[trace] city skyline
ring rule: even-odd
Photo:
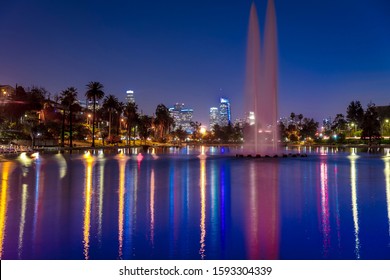
[[[184,3],[178,1],[141,3],[137,1],[119,1],[114,5],[99,1],[69,1],[55,4],[43,0],[32,2],[20,0],[4,3],[0,33],[3,42],[0,46],[0,84],[18,84],[26,87],[34,85],[45,87],[53,96],[69,86],[76,86],[81,99],[86,91],[85,85],[90,81],[99,81],[104,85],[106,94],[113,94],[124,101],[126,90],[134,90],[138,106],[145,114],[152,114],[159,103],[169,106],[178,102],[184,103],[194,109],[194,119],[207,126],[210,107],[217,103],[221,96],[220,87],[232,105],[232,120],[244,117],[242,100],[244,88],[246,46],[250,1],[212,1],[192,1]],[[364,107],[371,101],[378,105],[389,105],[390,81],[390,19],[385,15],[390,9],[389,1],[355,1],[353,6],[347,1],[288,1],[276,0],[279,59],[279,115],[284,118],[293,112],[321,121],[325,117],[333,117],[338,113],[343,113],[351,100],[360,100]],[[255,1],[258,9],[260,24],[264,23],[266,1]]]

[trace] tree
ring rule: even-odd
[[[70,147],[73,147],[72,126],[72,115],[74,111],[79,110],[80,110],[80,106],[78,105],[77,94],[77,89],[73,87],[68,87],[66,90],[62,91],[59,98],[60,102],[60,103],[63,107],[63,119],[62,128],[61,145],[64,146],[64,141],[65,119],[65,111],[67,110],[69,113],[69,138],[70,142],[69,143]]]
[[[355,124],[357,128],[361,128],[363,121],[364,115],[364,111],[361,105],[360,101],[352,101],[347,108],[347,111],[346,118],[349,123],[353,123]]]
[[[170,128],[174,123],[174,121],[170,114],[170,113],[167,107],[163,104],[159,104],[156,109],[156,113],[155,124],[158,131],[158,136],[161,140],[168,133],[169,133]]]
[[[96,114],[96,101],[97,101],[103,98],[105,94],[103,91],[104,86],[99,82],[91,82],[87,84],[87,90],[85,94],[85,95],[88,100],[92,100],[93,104],[93,109],[92,138],[92,147],[95,147],[95,134]]]
[[[368,138],[370,143],[371,143],[373,137],[374,138],[380,137],[380,123],[378,114],[374,103],[369,103],[366,110],[364,114],[362,125],[362,133],[361,138],[364,139]]]
[[[119,103],[118,98],[113,95],[109,95],[104,99],[102,108],[109,113],[109,124],[108,137],[111,138],[112,122],[112,115],[117,109],[119,105]]]
[[[137,111],[138,109],[138,107],[135,103],[131,102],[130,102],[126,104],[124,110],[124,116],[127,118],[126,123],[127,145],[129,145],[129,140],[131,132],[132,128],[133,130],[135,135],[135,126],[137,122],[139,119],[139,115]]]
[[[193,129],[192,138],[193,140],[197,140],[201,137],[200,133],[201,123],[197,122],[198,121],[194,122],[192,121],[191,120],[190,125]]]
[[[150,135],[152,131],[152,124],[153,120],[152,117],[146,115],[142,115],[139,120],[139,134],[140,136],[144,141],[146,145],[146,140]]]
[[[334,132],[340,133],[345,131],[346,129],[346,125],[347,123],[345,119],[343,114],[337,114],[333,122],[331,127]]]
[[[179,126],[174,132],[174,134],[179,140],[180,145],[182,142],[183,141],[185,140],[187,136],[187,132],[181,128],[183,127],[181,126]]]
[[[314,119],[313,118],[309,119],[310,118],[304,118],[302,123],[301,132],[300,130],[301,138],[303,138],[304,139],[309,137],[313,139],[314,139],[318,129],[319,123],[314,121]]]

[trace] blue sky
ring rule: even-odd
[[[100,81],[105,87],[106,94],[114,94],[123,100],[127,89],[133,89],[140,109],[151,115],[160,102],[168,106],[180,101],[194,109],[194,119],[208,125],[208,108],[217,105],[221,87],[225,96],[231,99],[233,118],[242,117],[247,31],[251,1],[194,0],[182,1],[131,1],[96,1],[2,0],[0,14],[0,84],[13,84],[43,86],[54,95],[69,86],[74,86],[78,89],[80,98],[85,92],[85,85],[90,81]],[[279,111],[281,116],[288,116],[292,111],[317,120],[340,113],[344,113],[350,101],[359,99],[365,107],[370,100],[378,105],[390,105],[390,1],[386,0],[294,0],[275,0],[278,30],[279,78]],[[261,32],[263,32],[266,2],[256,0]]]

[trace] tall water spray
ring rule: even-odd
[[[273,0],[269,0],[266,13],[264,42],[263,45],[264,49],[261,51],[259,24],[255,5],[253,1],[251,8],[249,20],[246,67],[245,98],[245,111],[247,115],[247,121],[249,125],[244,129],[245,151],[259,153],[275,153],[278,149],[279,137],[277,121],[278,115],[277,78],[277,43],[276,20],[275,9]]]

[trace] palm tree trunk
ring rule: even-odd
[[[70,147],[73,147],[72,130],[72,111],[70,108],[69,113],[69,125],[70,125],[69,129],[70,135],[69,134],[70,140]]]
[[[61,147],[64,147],[64,143],[65,127],[65,110],[63,110],[62,126],[61,135]]]
[[[111,132],[111,118],[112,120],[111,108],[109,111],[109,130],[108,137],[110,140]]]
[[[93,121],[92,126],[92,147],[95,147],[95,127],[96,111],[95,105],[96,103],[96,99],[94,95],[93,100],[93,118],[92,123]]]

